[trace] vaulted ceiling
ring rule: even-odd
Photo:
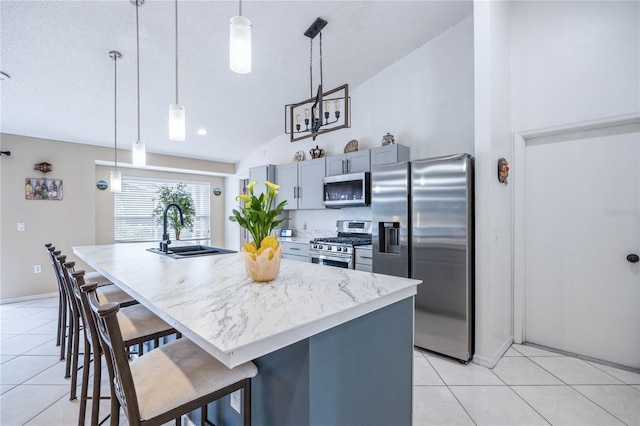
[[[328,89],[348,82],[351,90],[472,13],[472,1],[243,1],[243,14],[252,21],[253,69],[250,74],[237,74],[229,70],[229,19],[238,13],[238,1],[179,1],[179,83],[180,103],[186,107],[187,141],[175,142],[168,139],[168,104],[175,102],[174,33],[174,1],[147,0],[140,10],[140,70],[141,136],[150,152],[235,163],[261,145],[284,132],[284,105],[309,98],[309,39],[303,33],[318,16],[329,22],[323,32],[324,87]],[[0,69],[12,77],[0,83],[0,132],[72,142],[113,147],[114,140],[114,64],[107,53],[112,50],[121,51],[123,58],[118,63],[118,146],[126,149],[137,136],[135,6],[128,0],[96,1],[2,1],[0,5],[1,32]],[[318,62],[314,61],[314,85],[319,79]],[[209,131],[205,137],[195,134],[200,127]],[[314,56],[317,60],[318,46],[314,40]]]

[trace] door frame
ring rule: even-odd
[[[516,344],[526,342],[525,327],[525,291],[526,285],[525,280],[526,212],[525,208],[526,202],[526,145],[536,139],[558,136],[628,125],[640,125],[640,112],[618,115],[533,130],[514,132],[513,140],[514,166],[512,170],[514,186],[513,232],[514,239],[513,268],[513,339]],[[560,137],[558,142],[563,141]]]

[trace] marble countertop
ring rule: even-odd
[[[144,249],[155,247],[155,242],[74,247],[74,253],[97,271],[114,282],[163,319],[231,368],[289,345],[416,294],[416,287],[421,281],[282,259],[279,276],[270,283],[257,283],[248,278],[244,268],[243,256],[239,253],[178,259],[152,253]]]

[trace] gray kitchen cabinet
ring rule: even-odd
[[[372,272],[372,248],[355,247],[355,269],[363,271]]]
[[[326,160],[326,165],[325,176],[331,176],[344,174],[370,171],[370,150],[363,150],[327,157]]]
[[[410,148],[406,146],[397,144],[389,144],[391,145],[382,146],[371,149],[371,167],[382,164],[390,164],[405,161],[409,161],[410,157]]]
[[[307,242],[282,241],[283,247],[283,258],[293,260],[304,262],[309,262],[308,256],[309,248],[309,243]]]
[[[301,209],[322,209],[326,208],[322,205],[323,197],[323,184],[322,179],[325,175],[325,158],[320,158],[301,162],[278,165],[275,168],[275,173],[276,183],[281,186],[275,199],[277,203],[287,200],[288,202],[284,209],[290,210]]]
[[[249,169],[249,182],[255,181],[257,183],[254,188],[254,195],[258,196],[258,198],[260,194],[266,193],[266,189],[265,182],[268,181],[275,183],[275,165],[270,164],[254,167]]]
[[[287,200],[286,210],[290,210],[297,209],[298,171],[298,163],[289,163],[287,164],[277,165],[275,168],[275,174],[276,184],[280,186],[278,193],[276,196],[276,204],[279,204],[283,201]]]

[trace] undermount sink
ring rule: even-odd
[[[170,247],[167,253],[162,251],[157,248],[150,248],[146,250],[154,253],[168,256],[177,259],[181,258],[216,255],[235,253],[237,252],[235,251],[227,249],[201,245],[189,245],[183,246]]]

